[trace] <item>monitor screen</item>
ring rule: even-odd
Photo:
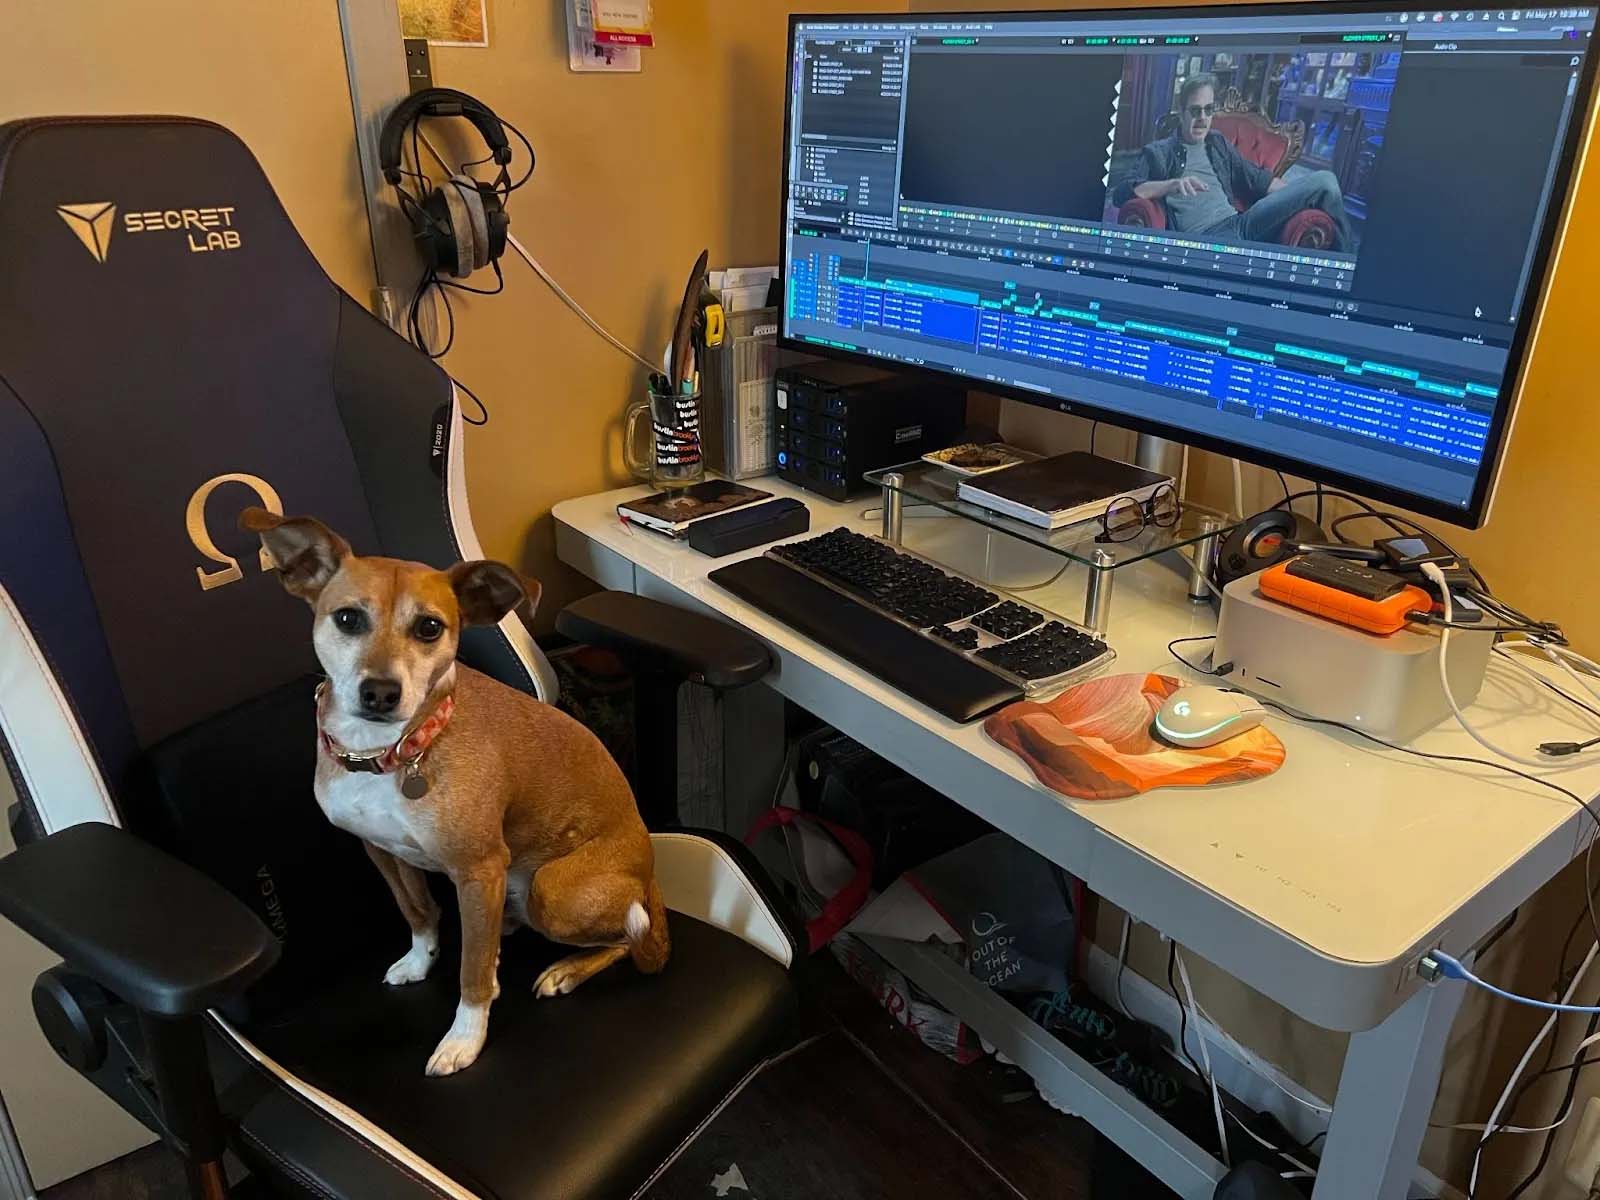
[[[986,390],[1176,439],[1383,498],[1465,526],[1482,522],[1589,112],[1595,8],[1442,10],[1322,4],[1099,12],[792,18],[786,131],[781,336],[787,345],[958,376]]]

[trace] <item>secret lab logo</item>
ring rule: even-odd
[[[184,234],[186,247],[192,253],[239,249],[242,239],[234,221],[235,206],[207,207],[127,212],[122,215],[122,227],[128,235],[168,232]],[[98,263],[104,263],[108,257],[111,238],[116,225],[117,203],[101,201],[58,205],[57,213]]]

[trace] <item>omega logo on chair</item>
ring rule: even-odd
[[[205,506],[212,492],[223,483],[240,483],[254,490],[263,508],[281,517],[284,511],[279,495],[271,485],[257,476],[241,473],[228,473],[213,477],[197,488],[188,501],[185,514],[186,528],[191,541],[200,554],[214,563],[224,564],[222,569],[208,572],[203,566],[195,568],[200,587],[208,591],[243,579],[243,572],[237,560],[218,549],[205,526]],[[264,546],[258,555],[262,571],[275,570],[275,565]]]

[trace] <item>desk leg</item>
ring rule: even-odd
[[[1376,1028],[1352,1036],[1347,1050],[1314,1194],[1315,1200],[1347,1200],[1355,1196],[1375,1200],[1404,1200],[1408,1195],[1426,1126],[1438,1088],[1445,1042],[1466,989],[1463,985],[1448,983],[1420,990]]]

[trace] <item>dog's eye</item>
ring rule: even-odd
[[[434,642],[443,634],[445,627],[444,622],[437,617],[425,616],[418,619],[413,628],[414,636],[424,642]]]
[[[359,634],[365,631],[367,627],[367,619],[365,614],[362,610],[352,607],[346,607],[335,611],[333,615],[333,620],[336,626],[341,632],[351,635]]]

